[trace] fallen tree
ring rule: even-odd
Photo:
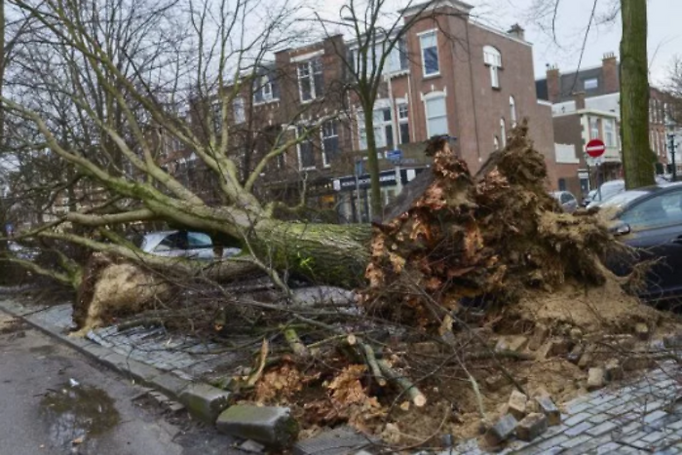
[[[321,282],[353,287],[362,283],[370,233],[369,226],[344,226],[283,221],[274,217],[279,205],[257,197],[258,181],[272,162],[318,130],[315,121],[305,134],[291,136],[285,124],[269,151],[251,156],[254,165],[245,169],[240,165],[238,129],[230,120],[234,102],[252,83],[264,55],[291,37],[279,34],[295,19],[295,9],[285,2],[262,24],[263,32],[254,37],[237,25],[236,17],[243,19],[254,10],[244,1],[228,12],[227,1],[212,5],[188,1],[193,27],[181,26],[172,12],[181,7],[175,2],[141,5],[134,1],[103,0],[90,4],[13,0],[9,3],[41,25],[32,30],[16,86],[27,88],[3,94],[2,106],[12,122],[32,127],[31,136],[22,129],[8,141],[28,156],[33,148],[41,148],[78,178],[53,187],[47,209],[55,211],[56,220],[19,234],[19,239],[40,238],[72,242],[94,251],[114,253],[135,261],[143,256],[113,234],[116,226],[158,221],[190,229],[239,238],[261,267],[283,270]],[[173,139],[202,163],[220,197],[210,201],[167,169],[163,146]],[[49,270],[10,258],[14,261],[77,288],[84,271],[73,268],[84,264],[68,264],[73,270]],[[171,268],[178,266],[177,261],[146,257],[145,261],[155,266]],[[302,115],[325,117],[305,106],[289,120],[295,126]],[[86,226],[106,242],[78,232],[73,226]],[[178,115],[177,105],[186,103],[195,117]],[[66,195],[70,202],[67,211],[54,205]],[[89,195],[100,193],[104,203]],[[200,50],[186,51],[198,42]]]

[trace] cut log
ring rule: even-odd
[[[424,394],[406,377],[393,370],[389,364],[384,360],[376,360],[379,366],[384,375],[397,384],[403,392],[407,394],[414,405],[418,407],[422,407],[426,405],[427,400]]]

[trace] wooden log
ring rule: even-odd
[[[411,401],[415,406],[420,407],[425,406],[427,400],[424,394],[405,376],[401,375],[391,368],[389,364],[384,359],[376,361],[384,375],[394,382],[409,396]]]

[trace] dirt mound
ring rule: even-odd
[[[414,195],[395,219],[374,224],[371,260],[366,273],[371,285],[363,297],[364,306],[374,315],[432,330],[442,327],[444,318],[472,306],[484,306],[487,310],[525,301],[523,308],[537,309],[531,304],[544,296],[569,295],[572,282],[588,289],[607,285],[616,302],[630,302],[615,284],[619,280],[605,268],[602,261],[607,254],[623,247],[615,241],[604,224],[594,215],[587,213],[576,215],[566,214],[545,187],[547,173],[543,156],[533,148],[525,123],[515,129],[505,150],[493,153],[476,176],[471,175],[465,162],[456,157],[445,143],[434,154],[433,181],[418,195]],[[614,311],[628,312],[637,306],[629,304]],[[562,306],[559,299],[550,300],[553,306]]]
[[[643,323],[655,327],[661,317],[661,312],[641,303],[637,297],[626,294],[617,280],[608,279],[602,286],[594,287],[580,286],[574,283],[567,283],[554,292],[540,292],[528,293],[520,299],[518,303],[504,310],[503,313],[511,320],[526,320],[534,324],[541,323],[551,327],[566,323],[586,331],[596,331],[632,333],[637,323]]]

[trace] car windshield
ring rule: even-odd
[[[610,208],[614,208],[619,209],[638,198],[648,194],[646,191],[640,191],[635,190],[624,192],[614,195],[604,202],[600,207],[603,209]]]
[[[594,197],[596,200],[605,201],[620,193],[624,190],[625,186],[623,181],[615,181],[611,182],[608,182],[602,185],[600,191],[598,191]]]

